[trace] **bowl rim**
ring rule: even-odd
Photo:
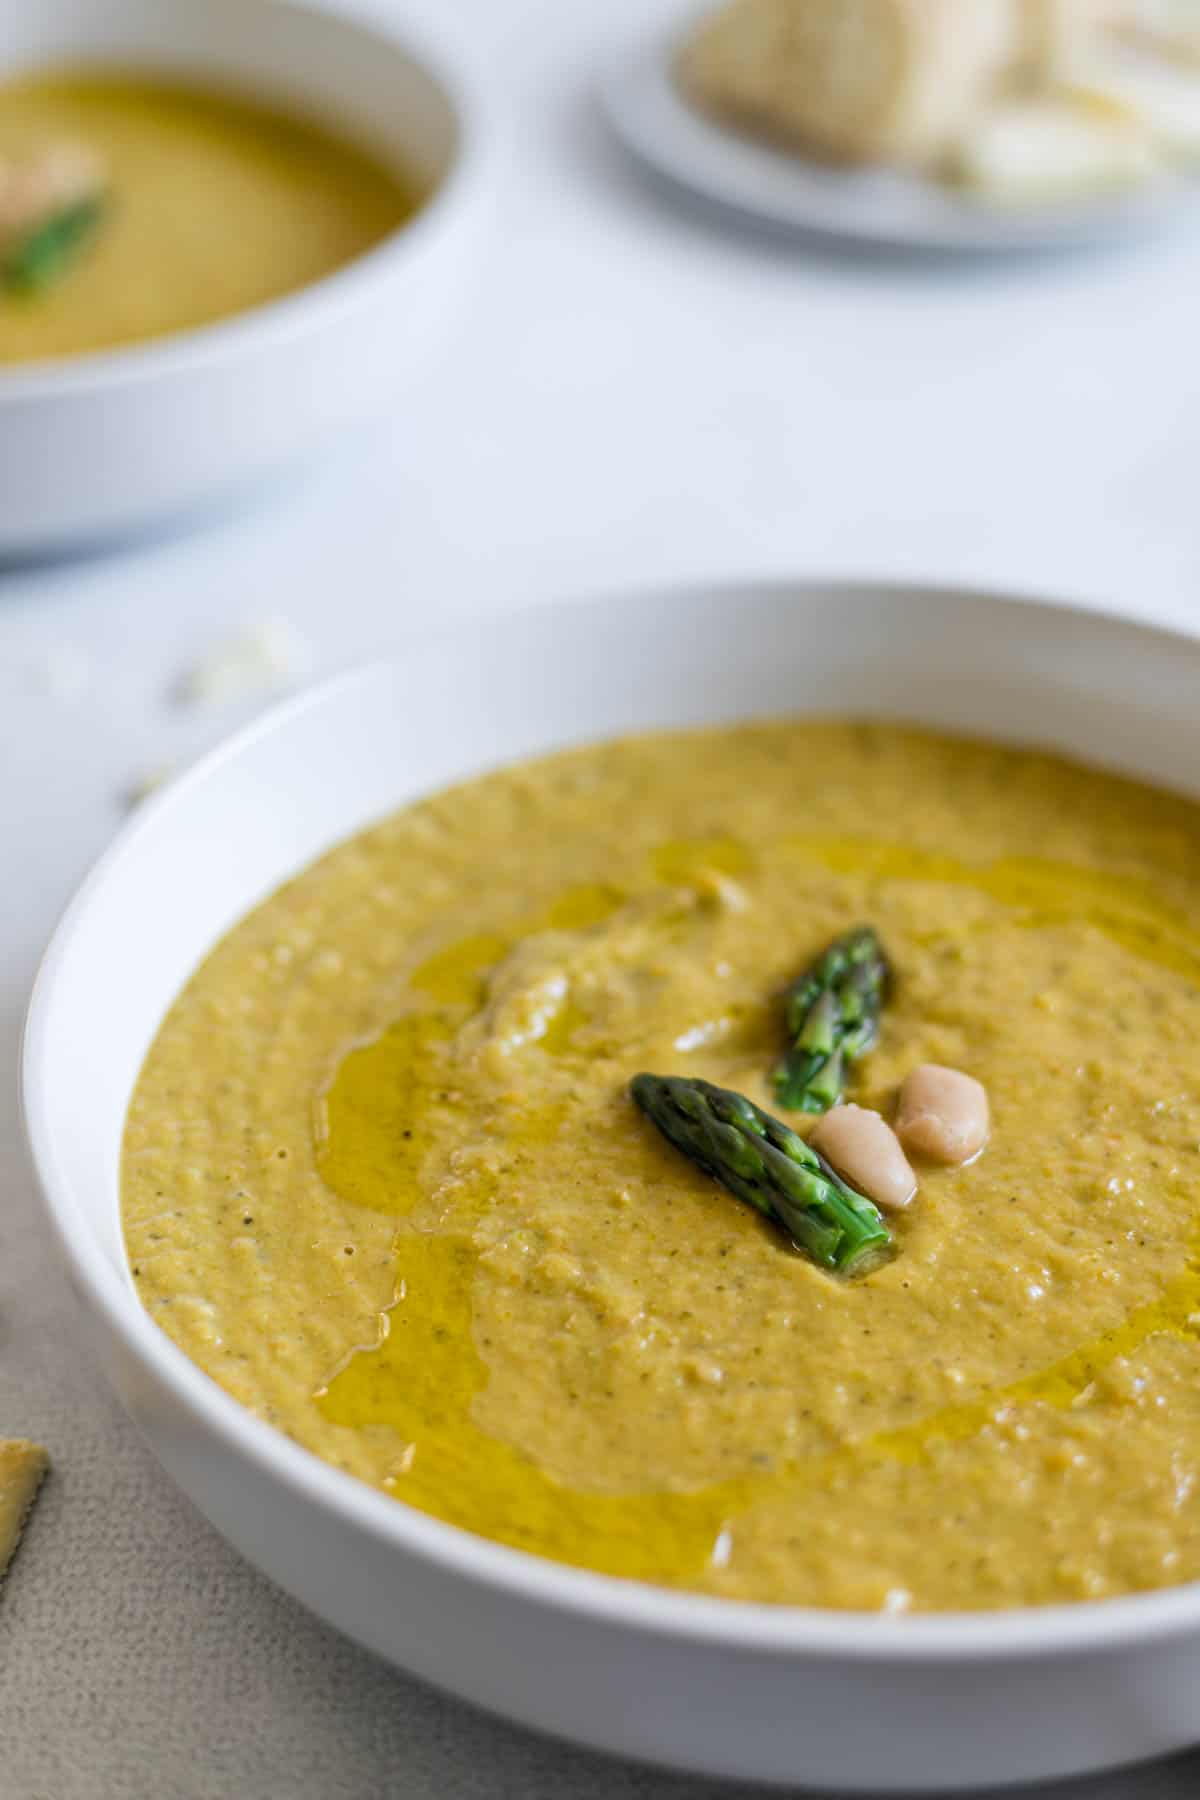
[[[494,1542],[417,1510],[325,1462],[247,1410],[186,1356],[143,1309],[127,1276],[95,1247],[85,1213],[56,1153],[47,1062],[46,1025],[67,948],[93,897],[180,798],[306,713],[328,707],[405,663],[403,645],[391,655],[371,658],[329,675],[279,703],[214,747],[142,805],[99,856],[62,911],[38,966],[25,1020],[20,1056],[21,1110],[42,1204],[78,1292],[125,1351],[196,1422],[257,1470],[344,1524],[456,1577],[538,1608],[655,1637],[794,1659],[835,1656],[858,1663],[1002,1662],[1080,1652],[1107,1652],[1195,1633],[1200,1623],[1200,1581],[1109,1599],[997,1610],[891,1615],[729,1600],[594,1572]],[[733,589],[786,599],[834,595],[844,602],[871,596],[897,604],[916,594],[954,604],[1001,605],[1016,614],[1073,617],[1083,631],[1115,627],[1194,657],[1200,648],[1200,632],[1134,618],[1116,605],[1097,605],[943,582],[806,576],[727,577],[620,590],[629,600],[712,599]],[[457,640],[469,628],[475,653],[484,653],[488,634],[560,616],[611,608],[615,594],[570,602],[535,601],[480,619],[459,619],[414,640],[409,649],[428,650]]]
[[[226,8],[232,18],[253,6],[278,18],[283,29],[296,14],[317,19],[407,61],[441,96],[453,117],[456,135],[449,165],[415,213],[346,263],[296,289],[206,323],[115,346],[0,365],[0,406],[131,387],[196,371],[241,354],[251,355],[267,341],[299,337],[323,315],[331,318],[350,309],[372,287],[401,273],[408,264],[453,232],[484,181],[493,148],[492,107],[470,57],[443,26],[433,27],[412,0],[393,12],[378,14],[359,11],[360,0],[336,10],[322,0],[240,0],[240,6]],[[175,0],[176,6],[203,6],[205,0]]]

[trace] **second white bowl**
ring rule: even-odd
[[[265,476],[392,398],[453,314],[483,236],[489,154],[483,103],[470,80],[399,6],[386,28],[281,0],[43,0],[0,0],[0,76],[47,63],[104,64],[149,70],[264,96],[340,127],[427,180],[433,195],[416,217],[354,263],[294,294],[205,328],[103,353],[0,368],[0,555],[24,554],[127,531],[203,507]]]

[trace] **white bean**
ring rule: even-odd
[[[976,1158],[987,1143],[990,1131],[989,1099],[980,1081],[960,1071],[931,1063],[920,1065],[909,1074],[901,1088],[895,1130],[906,1148],[913,1153],[944,1164],[959,1165]]]
[[[810,1135],[808,1141],[848,1183],[886,1210],[898,1210],[907,1207],[916,1193],[917,1181],[894,1131],[878,1113],[852,1104],[840,1105],[824,1115]]]

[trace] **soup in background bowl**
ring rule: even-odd
[[[373,247],[413,216],[425,197],[426,183],[415,169],[409,177],[321,122],[250,97],[161,75],[86,67],[49,69],[0,82],[0,365],[110,348],[202,326],[280,297],[327,276]],[[94,208],[75,242],[61,242],[81,206]]]

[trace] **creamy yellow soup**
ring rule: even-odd
[[[333,851],[257,908],[213,951],[168,1013],[128,1111],[122,1172],[125,1238],[136,1289],[155,1320],[236,1399],[319,1455],[411,1505],[504,1543],[607,1572],[743,1599],[862,1609],[992,1608],[1114,1595],[1200,1576],[1200,813],[1185,801],[1045,756],[882,725],[773,723],[607,743],[487,776],[413,806]],[[781,989],[834,934],[863,919],[876,925],[897,971],[878,1048],[856,1065],[851,1097],[890,1116],[900,1081],[924,1060],[969,1070],[990,1092],[994,1135],[980,1160],[957,1171],[920,1165],[918,1198],[894,1220],[895,1254],[856,1281],[830,1276],[660,1137],[627,1095],[635,1071],[701,1075],[776,1110],[768,1075],[782,1045]]]
[[[323,125],[247,98],[132,74],[62,70],[0,84],[0,164],[24,166],[64,142],[94,154],[105,174],[101,220],[63,276],[33,293],[0,290],[0,364],[110,348],[209,324],[299,289],[356,259],[405,222],[425,199],[420,179],[402,174]]]

